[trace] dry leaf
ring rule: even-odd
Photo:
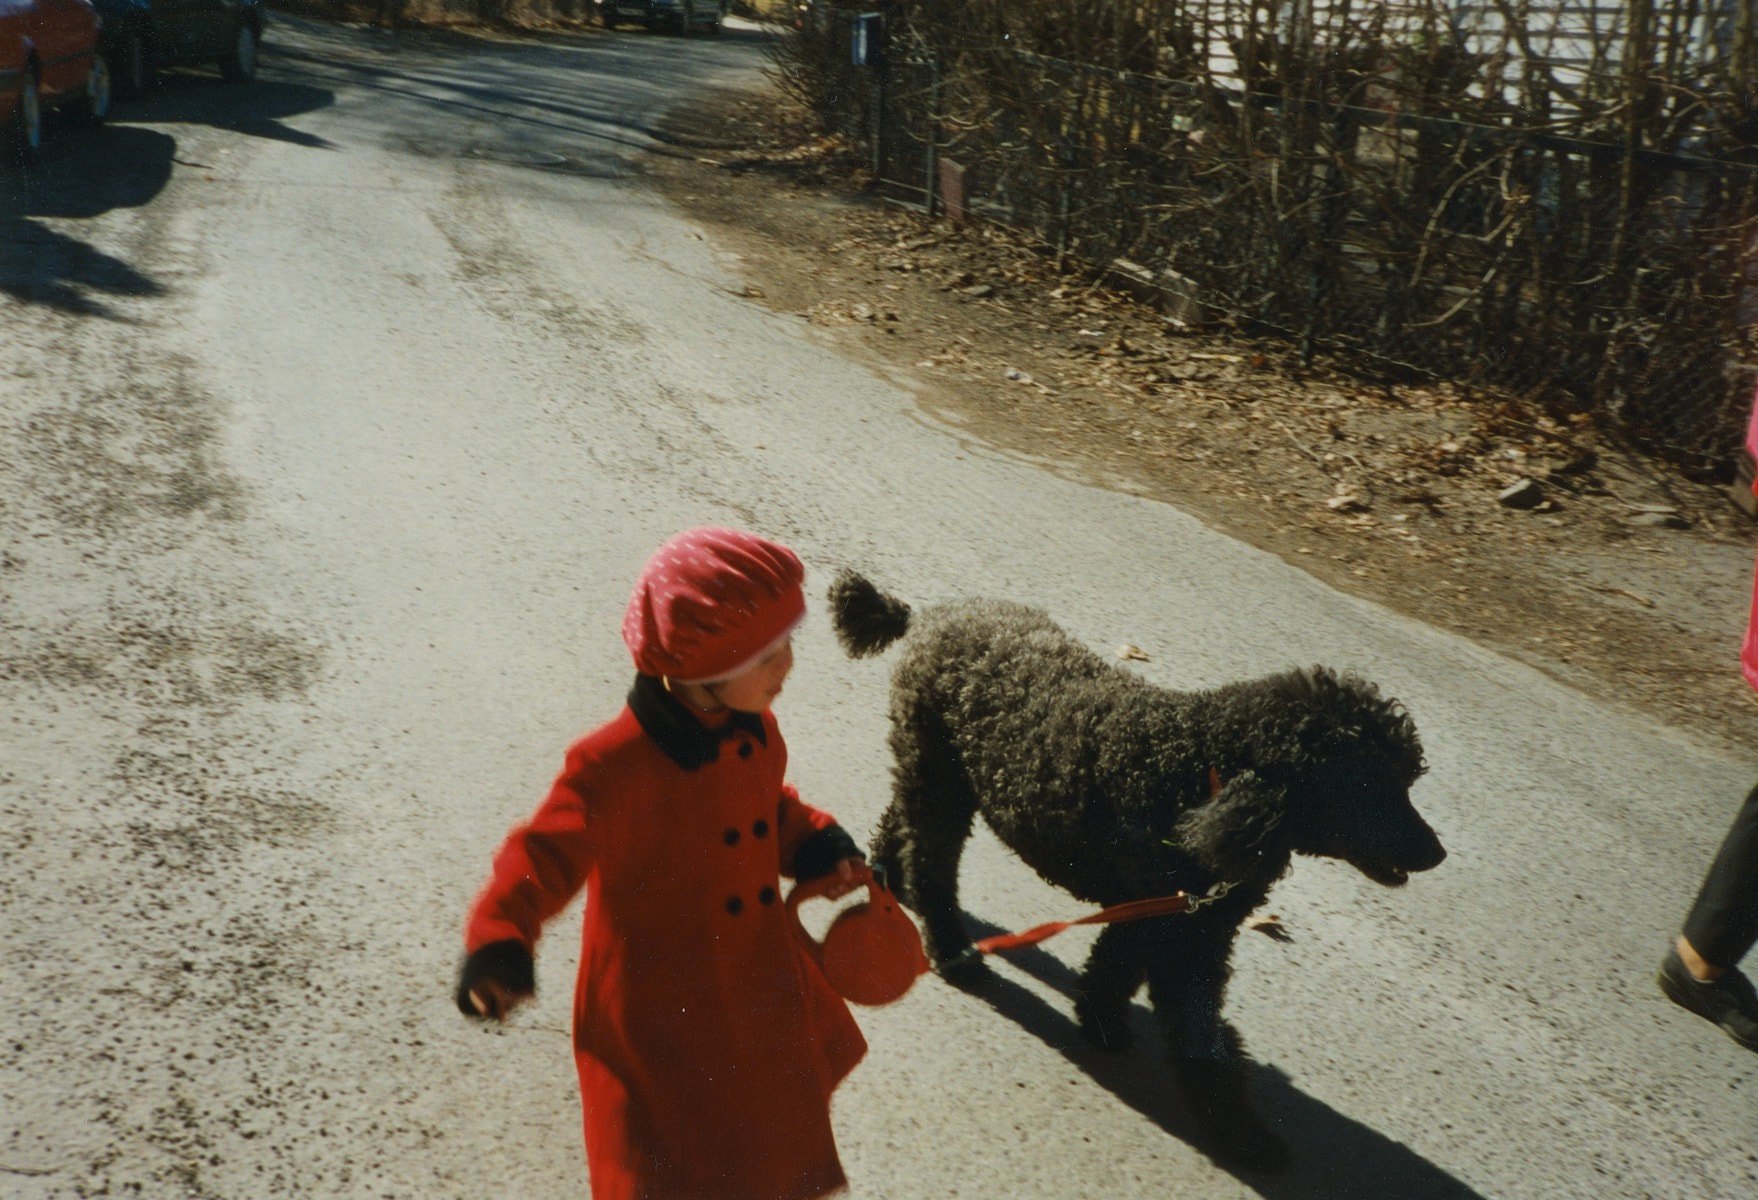
[[[1122,660],[1151,661],[1150,656],[1140,648],[1132,644],[1125,644],[1118,646],[1117,655]]]
[[[1619,595],[1636,602],[1644,607],[1651,608],[1655,607],[1655,601],[1624,588],[1612,586],[1593,585],[1593,590],[1609,594]]]
[[[1273,914],[1250,915],[1245,922],[1246,927],[1253,929],[1281,942],[1293,942],[1292,937],[1277,915]]]

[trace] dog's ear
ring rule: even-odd
[[[1283,789],[1271,785],[1248,769],[1225,781],[1209,802],[1187,812],[1175,826],[1174,843],[1225,882],[1277,877],[1286,868],[1291,852],[1286,825],[1286,797]]]

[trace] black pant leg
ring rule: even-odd
[[[1684,923],[1683,934],[1704,960],[1717,967],[1734,967],[1758,941],[1758,787],[1754,788],[1745,800],[1705,878],[1702,888]]]

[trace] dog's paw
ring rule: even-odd
[[[994,973],[987,963],[983,954],[971,945],[960,953],[937,961],[934,968],[937,974],[954,986],[967,990],[979,988],[994,978]]]
[[[1075,1011],[1084,1039],[1095,1048],[1114,1053],[1123,1053],[1134,1045],[1134,1033],[1130,1025],[1128,1004],[1118,1005],[1099,1002],[1082,995],[1076,999]]]
[[[1271,1172],[1286,1169],[1292,1157],[1287,1146],[1262,1119],[1251,1096],[1250,1081],[1243,1063],[1236,1061],[1174,1060],[1174,1070],[1192,1115],[1203,1131],[1205,1147],[1218,1161],[1251,1170]]]

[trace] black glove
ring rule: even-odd
[[[480,1013],[471,999],[471,991],[484,981],[493,981],[515,995],[528,995],[535,991],[533,959],[528,949],[519,941],[503,940],[484,945],[468,956],[462,966],[456,994],[456,1002],[461,1012],[468,1017],[499,1019],[501,1012]],[[492,994],[484,992],[483,996],[493,1008],[494,1002]]]
[[[865,855],[852,838],[840,825],[830,825],[807,836],[801,843],[795,854],[792,874],[799,883],[830,874],[843,859],[851,857],[865,859]]]

